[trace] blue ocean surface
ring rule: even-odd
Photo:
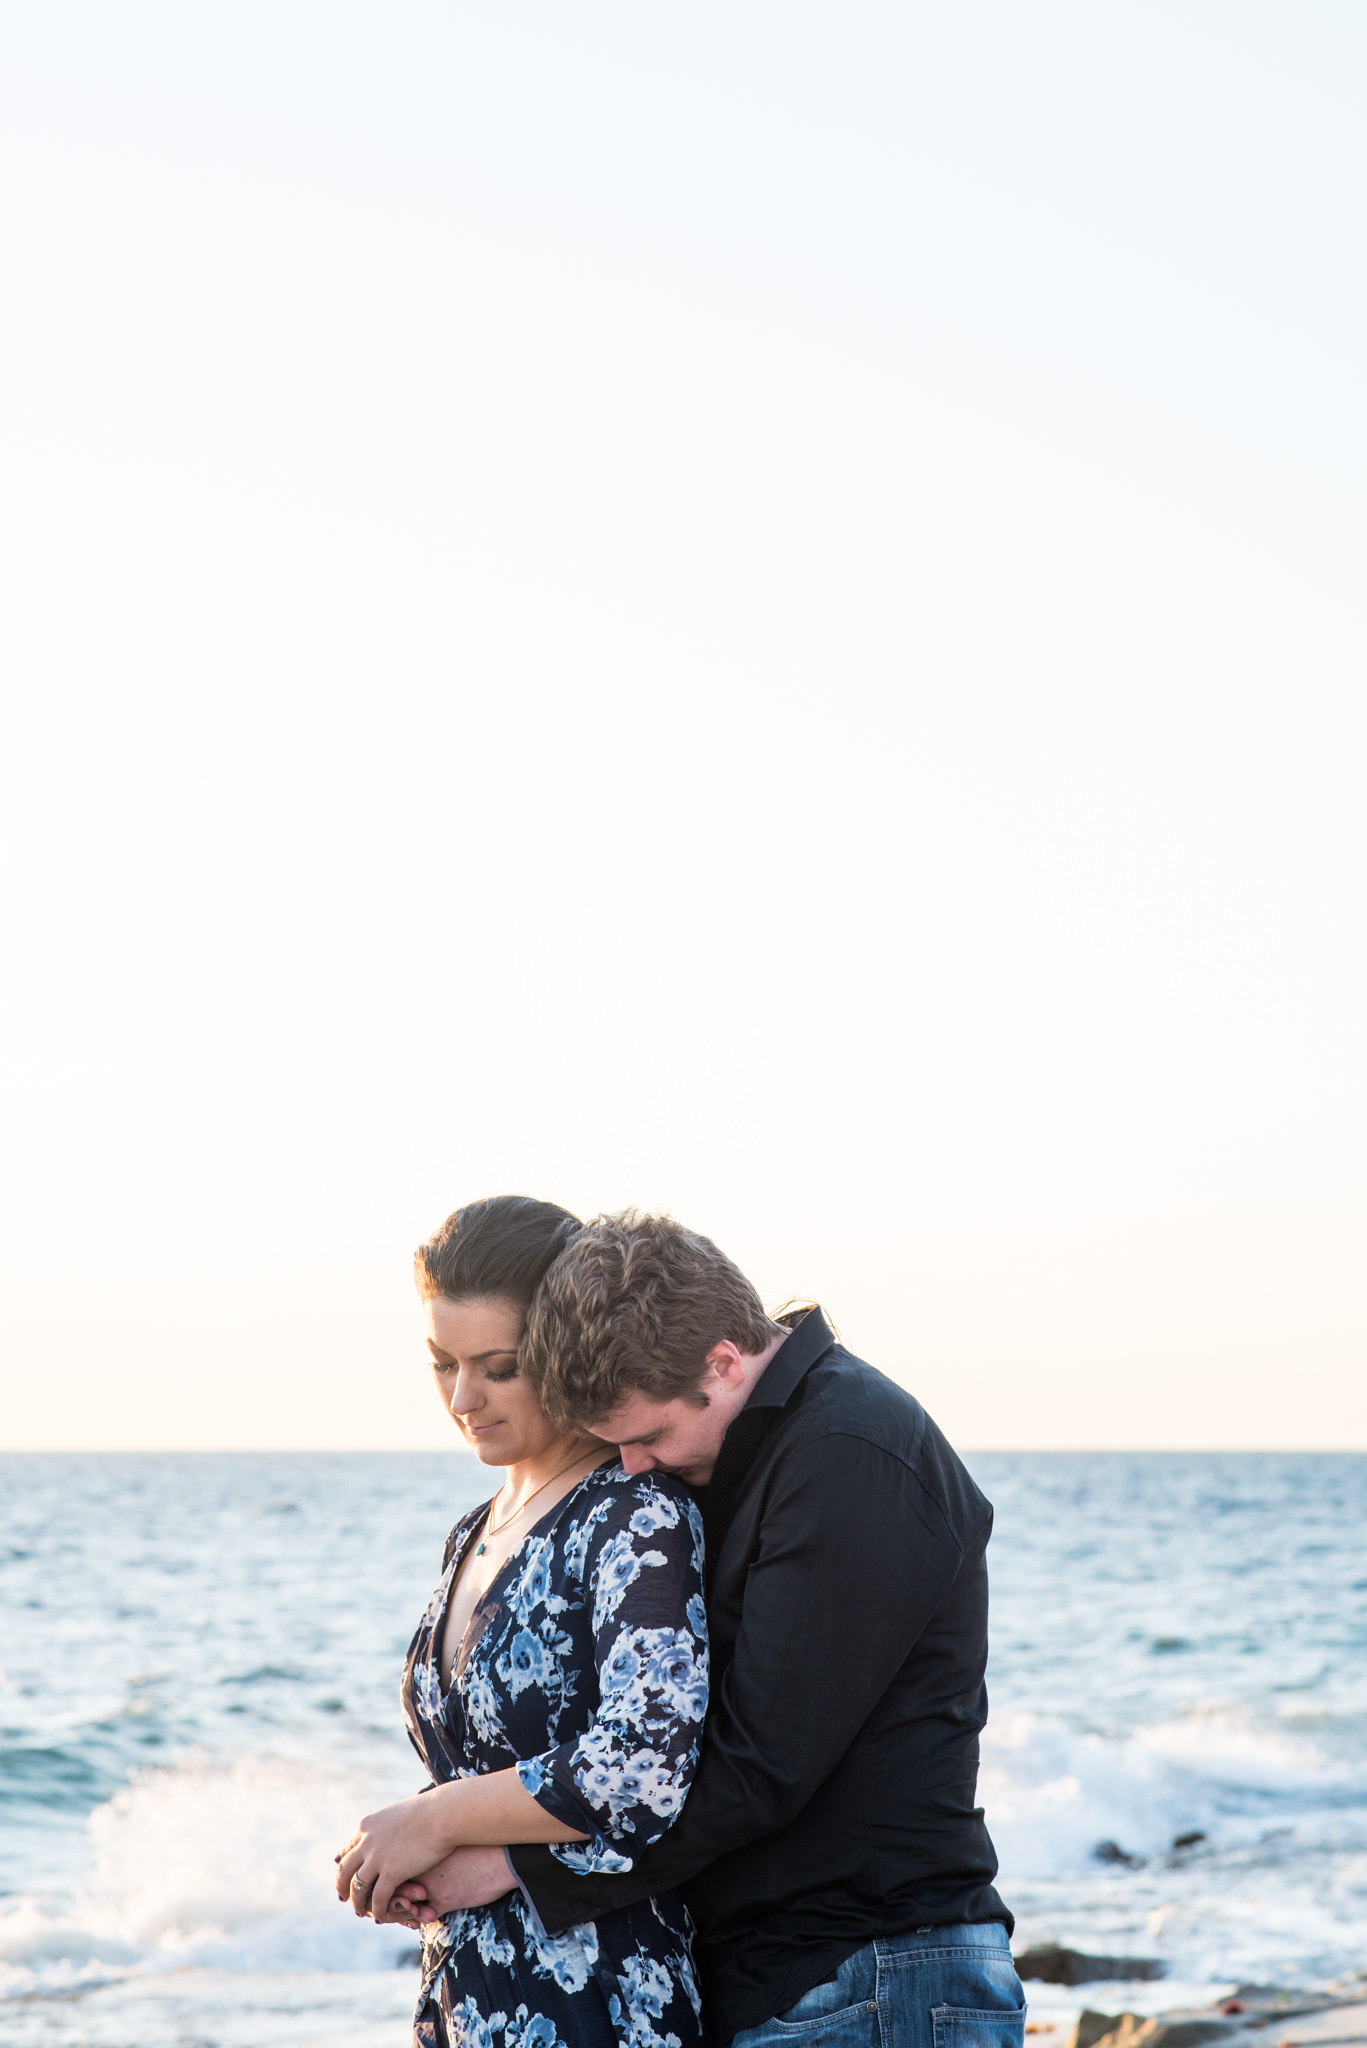
[[[7,1455],[0,1462],[0,2037],[9,2047],[404,2048],[416,1981],[408,1934],[358,1922],[331,1896],[332,1858],[364,1810],[423,1782],[402,1730],[396,1689],[403,1651],[437,1575],[444,1533],[492,1484],[469,1454]],[[1318,1987],[1367,1970],[1367,1456],[1098,1454],[977,1454],[968,1461],[998,1509],[993,1549],[992,1714],[984,1744],[982,1791],[1021,1945],[1041,1940],[1164,1961],[1166,1981],[1069,1993],[1030,1986],[1036,2016],[1062,2024],[1082,2001],[1150,2010],[1227,1991],[1241,1980]]]

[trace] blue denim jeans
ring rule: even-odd
[[[832,1979],[816,1986],[780,2016],[735,2035],[734,2048],[905,2048],[1023,2048],[1025,2000],[1011,1957],[1006,1928],[998,1922],[929,1928],[874,1941],[849,1956]]]

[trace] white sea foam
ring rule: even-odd
[[[136,1974],[206,1964],[233,1970],[370,1971],[397,1963],[415,1944],[407,1930],[359,1921],[331,1891],[335,1852],[348,1838],[375,1785],[292,1758],[256,1755],[228,1764],[191,1754],[167,1770],[143,1769],[131,1784],[89,1815],[92,1867],[89,1883],[73,1894],[22,1894],[0,1913],[0,1996],[74,1990]]]
[[[1131,2008],[1156,2010],[1177,1996],[1214,1995],[1238,1979],[1306,1983],[1351,1973],[1367,1953],[1367,1769],[1324,1754],[1305,1734],[1253,1722],[1245,1710],[1196,1706],[1184,1714],[1121,1734],[1078,1729],[1063,1720],[1029,1712],[1004,1718],[985,1732],[981,1794],[1002,1864],[1001,1887],[1017,1911],[1021,1940],[1053,1939],[1093,1951],[1151,1956],[1164,1960],[1171,1975],[1158,1986],[1124,1989]],[[1125,1852],[1127,1862],[1099,1860],[1103,1844]],[[1200,1836],[1178,1851],[1176,1840]]]
[[[1080,1729],[1061,1719],[1027,1711],[991,1721],[984,1735],[980,1791],[1004,1868],[1032,1877],[1088,1867],[1098,1844],[1108,1840],[1145,1859],[1168,1852],[1176,1836],[1198,1831],[1231,1843],[1275,1825],[1281,1802],[1293,1807],[1299,1821],[1321,1807],[1367,1800],[1367,1770],[1334,1764],[1306,1735],[1253,1726],[1243,1709],[1199,1705],[1176,1717],[1118,1735]]]

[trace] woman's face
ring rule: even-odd
[[[450,1300],[435,1296],[424,1302],[427,1339],[439,1396],[482,1462],[503,1467],[538,1457],[558,1443],[561,1434],[547,1420],[529,1386],[517,1371],[517,1348],[523,1330],[523,1312],[516,1306],[500,1299]]]

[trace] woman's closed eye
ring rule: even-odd
[[[506,1382],[517,1376],[519,1369],[515,1361],[506,1367],[500,1369],[490,1365],[480,1365],[479,1370],[484,1379],[495,1382]],[[440,1378],[444,1378],[458,1371],[459,1367],[457,1361],[428,1359],[428,1363],[435,1374]]]

